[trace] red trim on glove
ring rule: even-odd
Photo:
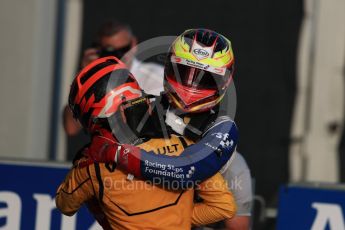
[[[117,163],[118,161],[118,166],[127,172],[134,175],[136,177],[141,178],[141,163],[140,165],[141,159],[141,155],[140,148],[130,145],[126,144],[122,145],[122,146],[118,156]]]

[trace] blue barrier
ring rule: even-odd
[[[63,180],[70,167],[56,164],[32,163],[0,162],[0,229],[9,229],[13,230],[20,229],[48,229],[57,230],[64,229],[68,230],[79,229],[100,229],[90,214],[85,207],[72,217],[63,216],[56,208],[54,199],[57,188]]]
[[[65,217],[56,209],[54,198],[56,190],[69,170],[69,166],[56,164],[38,163],[0,162],[0,229],[9,229],[13,230],[20,229],[44,229],[61,230],[86,229],[93,230],[100,229],[90,214],[84,206],[74,217]],[[345,187],[341,186],[326,186],[328,187],[312,186],[291,185],[280,188],[277,228],[279,230],[320,230],[326,229],[345,230],[344,222],[345,202]]]
[[[277,229],[280,230],[322,230],[326,229],[335,230],[345,230],[344,222],[345,200],[345,190],[343,186],[331,185],[312,185],[295,185],[285,186],[280,189],[278,214]]]

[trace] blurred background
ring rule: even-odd
[[[344,120],[345,26],[345,2],[340,0],[288,0],[235,1],[216,0],[210,1],[128,1],[54,0],[0,0],[0,67],[1,73],[0,96],[0,159],[4,161],[14,160],[36,162],[68,162],[68,149],[74,147],[68,144],[74,137],[67,137],[63,127],[63,114],[69,91],[69,86],[76,73],[80,70],[81,60],[85,50],[93,46],[98,28],[105,20],[115,19],[130,25],[139,43],[154,37],[166,35],[176,36],[189,28],[208,28],[223,34],[232,41],[236,62],[235,82],[237,93],[237,111],[235,119],[240,131],[240,143],[238,148],[247,160],[254,180],[256,199],[259,204],[268,208],[257,224],[258,228],[269,229],[274,225],[280,185],[295,182],[323,182],[335,184],[345,181],[345,138],[343,134]]]

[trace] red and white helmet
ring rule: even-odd
[[[130,73],[125,64],[115,57],[104,57],[94,61],[85,67],[77,76],[72,83],[69,96],[69,105],[73,113],[74,117],[78,119],[85,129],[87,129],[91,133],[96,124],[102,124],[102,122],[117,112],[121,104],[130,100],[136,99],[142,96],[142,91],[132,74]]]

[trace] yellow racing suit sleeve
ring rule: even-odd
[[[77,167],[73,167],[69,172],[66,177],[64,181],[59,187],[55,198],[56,206],[63,214],[70,216],[74,215],[83,204],[85,202],[89,200],[94,196],[92,183],[88,167],[81,168]]]
[[[219,172],[217,174],[206,180],[197,186],[196,190],[199,197],[203,199],[203,201],[199,203],[195,203],[194,206],[192,216],[192,224],[198,226],[205,225],[223,220],[224,219],[232,218],[236,213],[236,204],[234,198],[232,194],[229,190],[226,182]]]

